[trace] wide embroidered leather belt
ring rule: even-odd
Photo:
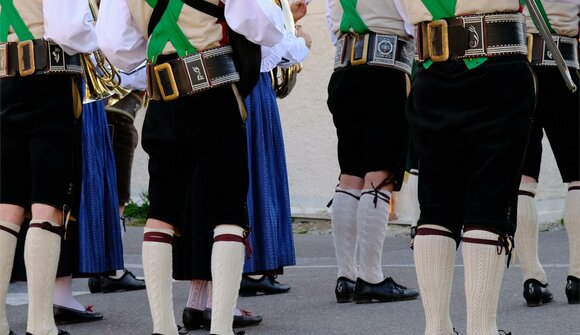
[[[528,42],[531,43],[531,53],[528,57],[532,65],[543,66],[556,66],[556,63],[551,52],[549,51],[543,38],[540,34],[533,34],[528,37]],[[571,68],[580,69],[578,54],[578,41],[576,38],[556,35],[552,35],[553,39],[564,59],[567,66]]]
[[[440,62],[455,59],[481,57],[493,57],[518,54],[527,55],[527,46],[525,32],[525,17],[520,13],[496,13],[454,17],[428,22],[422,22],[417,25],[417,49],[419,62],[429,59],[435,62]]]
[[[230,45],[210,49],[180,58],[175,59],[156,65],[148,64],[148,86],[151,99],[156,101],[160,100],[169,101],[174,100],[182,96],[192,95],[212,88],[236,82],[240,80],[239,74],[236,70],[232,56],[233,50]]]
[[[415,47],[412,39],[392,34],[379,34],[371,32],[363,35],[345,34],[341,36],[336,45],[336,51],[334,67],[335,71],[349,66],[353,66],[365,64],[377,66],[382,66],[394,68],[410,74],[412,69]]]
[[[35,74],[73,73],[78,74],[82,74],[82,68],[80,64],[80,58],[78,53],[69,57],[59,45],[43,39],[36,39],[22,42],[9,42],[0,44],[0,78],[18,76],[26,76]]]

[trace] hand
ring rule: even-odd
[[[297,37],[301,37],[305,40],[306,46],[310,49],[312,44],[312,40],[311,35],[304,31],[304,30],[302,26],[300,25],[296,25],[296,35]]]
[[[301,19],[306,15],[307,11],[307,6],[305,0],[295,0],[290,6],[293,17],[295,22],[296,22]]]

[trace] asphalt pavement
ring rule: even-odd
[[[238,300],[238,307],[251,310],[264,318],[263,324],[245,329],[247,335],[278,334],[362,334],[422,335],[424,330],[424,317],[420,299],[406,302],[359,304],[337,304],[334,297],[334,288],[337,270],[331,235],[322,233],[295,235],[297,266],[286,268],[285,273],[277,279],[292,286],[291,291],[286,294],[267,296],[243,297]],[[498,310],[498,327],[517,335],[539,334],[566,335],[580,334],[580,305],[568,305],[564,292],[568,266],[568,242],[565,230],[540,232],[540,258],[546,270],[555,301],[542,307],[528,308],[522,296],[522,282],[520,265],[512,266],[505,271]],[[95,310],[104,313],[104,320],[91,323],[60,326],[74,335],[148,335],[153,332],[146,291],[89,294],[85,279],[74,279],[74,291],[79,301],[85,305],[92,304]],[[393,236],[386,239],[383,254],[384,274],[394,278],[398,283],[411,287],[418,287],[408,236]],[[463,267],[460,249],[456,258],[452,296],[451,317],[454,326],[460,334],[466,334],[466,323]],[[25,334],[27,308],[25,283],[12,283],[9,289],[7,313],[11,328],[19,335]],[[143,275],[141,256],[142,228],[131,227],[126,235],[125,260],[127,267],[139,276]],[[177,322],[181,324],[181,313],[187,299],[189,286],[187,282],[174,282],[174,309]],[[207,331],[201,330],[189,333],[209,335]]]

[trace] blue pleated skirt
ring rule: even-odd
[[[104,106],[101,100],[83,105],[82,122],[82,176],[79,215],[79,271],[83,273],[100,273],[123,269],[123,253],[119,212],[119,204],[116,186],[116,175],[114,155]]]
[[[247,130],[249,170],[250,176],[249,190],[247,199],[249,219],[252,231],[250,239],[253,252],[251,257],[245,261],[244,273],[257,273],[275,271],[285,266],[295,265],[294,243],[292,233],[289,191],[283,136],[277,102],[268,73],[261,73],[259,82],[244,102],[249,113],[246,124]]]

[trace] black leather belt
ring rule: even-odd
[[[71,73],[82,74],[82,69],[79,55],[77,54],[70,56],[57,44],[41,39],[35,39],[22,42],[16,42],[0,43],[0,78],[18,76],[26,76],[36,74]]]
[[[240,77],[235,67],[232,56],[233,50],[230,45],[210,49],[180,58],[175,59],[156,65],[148,64],[148,83],[149,93],[152,100],[162,100],[167,101],[174,100],[180,97],[194,94],[219,86],[239,81]]]
[[[417,47],[419,62],[429,59],[435,62],[440,62],[452,59],[483,57],[492,57],[517,54],[527,55],[527,46],[525,32],[525,17],[520,13],[496,13],[455,17],[427,22],[422,22],[417,25]]]
[[[364,35],[346,34],[342,35],[337,42],[334,67],[335,71],[348,66],[353,66],[365,64],[379,66],[391,67],[405,72],[410,74],[412,69],[413,59],[415,52],[415,46],[411,39],[392,34],[378,34],[373,32]]]
[[[527,38],[530,44],[531,42],[531,54],[529,58],[532,65],[541,66],[556,66],[556,63],[550,51],[549,51],[543,38],[540,34],[533,34]],[[580,69],[578,55],[578,41],[576,38],[556,35],[553,35],[553,39],[563,57],[567,66],[576,69]]]

